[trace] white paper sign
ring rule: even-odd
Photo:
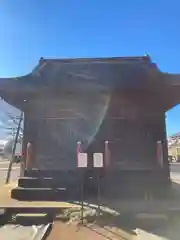
[[[81,168],[87,168],[87,162],[88,164],[87,159],[87,153],[79,153],[78,156],[78,167]]]
[[[103,166],[103,153],[94,153],[93,156],[93,166],[96,168],[102,168]]]

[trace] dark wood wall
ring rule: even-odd
[[[164,113],[162,108],[150,94],[147,99],[146,93],[143,97],[143,93],[135,94],[132,93],[120,94],[119,93],[112,96],[109,108],[105,118],[99,130],[94,143],[93,144],[95,149],[97,150],[98,142],[103,140],[108,140],[111,152],[112,161],[112,165],[116,168],[126,169],[147,168],[154,167],[157,163],[156,150],[156,146],[158,140],[164,140],[164,135],[165,131],[164,126]]]
[[[35,152],[36,167],[43,169],[70,169],[76,167],[76,142],[81,140],[83,143],[83,149],[89,153],[96,152],[104,152],[104,141],[108,140],[110,143],[111,156],[114,167],[133,169],[140,168],[149,168],[156,164],[156,142],[159,140],[165,140],[165,127],[164,112],[157,103],[157,99],[152,94],[140,92],[124,92],[99,94],[64,94],[57,96],[37,96],[34,100],[30,102],[25,115],[25,146],[28,141],[32,141],[34,146]],[[166,153],[166,147],[164,144],[164,150]]]

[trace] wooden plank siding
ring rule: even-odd
[[[112,162],[115,168],[149,168],[156,164],[156,141],[163,138],[164,130],[164,126],[161,127],[161,121],[164,117],[163,113],[152,100],[146,100],[146,103],[137,95],[105,93],[92,96],[87,94],[80,95],[75,93],[71,94],[64,93],[58,96],[38,96],[29,102],[29,106],[26,115],[27,123],[25,128],[26,134],[25,142],[32,141],[34,146],[36,167],[40,169],[74,169],[76,166],[76,145],[77,141],[83,141],[83,150],[91,154],[94,152],[104,152],[104,143],[107,139],[110,143],[110,147]]]

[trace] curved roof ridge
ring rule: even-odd
[[[127,57],[129,56],[121,57],[106,57],[88,58],[45,58],[41,57],[39,61],[40,65],[41,64],[45,63],[43,62],[54,61],[68,63],[79,62],[83,63],[84,62],[113,62],[130,61],[143,61],[152,62],[150,56],[148,55],[144,55],[146,56],[135,56]]]

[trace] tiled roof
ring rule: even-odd
[[[30,73],[25,76],[18,77],[10,79],[0,79],[0,92],[5,91],[10,92],[11,89],[18,89],[15,91],[33,91],[33,89],[37,89],[39,87],[51,87],[60,88],[72,86],[82,87],[83,86],[96,88],[99,86],[110,88],[137,88],[141,87],[146,86],[148,82],[153,86],[153,79],[155,79],[155,83],[158,78],[153,76],[157,76],[160,72],[156,66],[151,60],[149,56],[143,56],[139,57],[125,57],[103,58],[85,58],[63,59],[47,59],[41,58],[38,65]]]
[[[130,57],[108,58],[86,58],[64,59],[47,59],[41,58],[38,65],[32,72],[32,77],[41,79],[41,84],[47,85],[51,85],[53,84],[62,86],[64,84],[81,83],[86,82],[94,84],[99,84],[105,86],[111,87],[116,86],[129,86],[141,84],[145,81],[147,74],[152,70],[158,70],[147,55],[140,57]],[[39,84],[39,82],[36,83]]]

